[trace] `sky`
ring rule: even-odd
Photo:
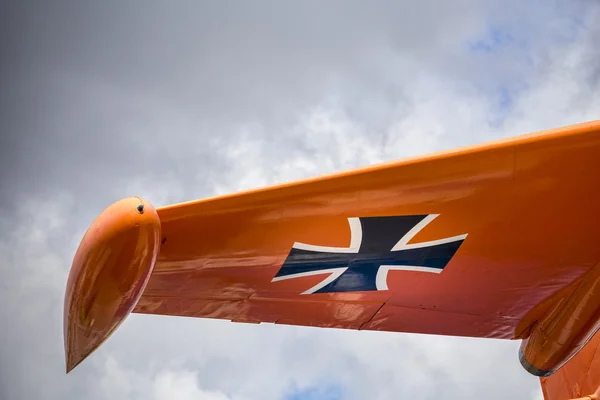
[[[252,188],[600,118],[600,3],[594,0],[561,0],[353,1],[284,1],[220,2],[190,1],[20,2],[3,5],[0,15],[0,324],[0,399],[184,399],[228,400],[449,399],[541,399],[538,380],[523,370],[517,359],[518,342],[282,326],[237,324],[226,321],[132,315],[95,354],[66,376],[61,329],[64,291],[72,257],[85,230],[102,210],[120,198],[139,195],[158,206]]]

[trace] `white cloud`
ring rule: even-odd
[[[220,391],[205,391],[198,387],[197,380],[194,373],[187,371],[180,371],[178,372],[168,372],[162,373],[156,378],[153,386],[156,400],[168,400],[172,399],[191,400],[201,399],[210,400],[228,400],[232,399]]]
[[[265,11],[247,8],[248,20],[237,21],[224,11],[210,9],[227,28],[208,20],[199,24],[182,14],[173,28],[163,26],[159,17],[148,28],[124,29],[132,19],[127,10],[114,17],[115,31],[100,29],[83,50],[65,42],[69,50],[61,56],[74,61],[61,77],[73,72],[68,85],[46,78],[52,98],[43,102],[43,90],[32,91],[36,107],[26,107],[37,117],[17,125],[32,138],[18,145],[23,162],[13,165],[12,205],[0,204],[0,276],[0,319],[5,329],[0,330],[0,397],[11,399],[38,398],[201,399],[220,400],[280,400],[297,388],[338,385],[345,399],[433,398],[443,393],[446,398],[540,398],[539,382],[523,370],[517,359],[518,343],[376,332],[359,332],[134,315],[95,353],[71,374],[65,377],[62,344],[62,303],[70,259],[85,229],[100,210],[117,196],[142,195],[157,205],[260,186],[571,123],[600,118],[598,28],[592,23],[600,17],[598,5],[573,2],[573,9],[534,8],[521,2],[463,4],[464,8],[439,13],[409,5],[398,11],[369,6],[358,16],[339,17],[340,9],[323,11],[327,21],[311,24],[273,12],[260,27],[248,22]],[[478,33],[489,42],[486,28],[494,21],[527,45],[508,44],[483,56],[470,53],[467,44]],[[582,26],[563,41],[572,14],[578,15],[583,6]],[[181,36],[179,53],[170,46],[162,57],[154,56],[155,43],[169,44]],[[499,106],[502,88],[506,88],[511,104]],[[195,30],[215,29],[210,40]],[[543,27],[535,24],[541,11],[545,15]],[[118,47],[120,33],[131,45]],[[36,66],[58,57],[48,53]],[[297,14],[315,15],[309,6]],[[518,90],[506,83],[518,82]]]

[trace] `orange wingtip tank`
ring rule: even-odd
[[[105,210],[92,224],[86,233],[75,255],[68,279],[64,307],[64,331],[66,366],[67,374],[105,341],[135,307],[146,285],[154,267],[160,249],[161,231],[160,220],[156,211],[149,203],[136,197],[119,200]]]

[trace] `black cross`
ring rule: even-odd
[[[392,251],[393,247],[414,228],[428,217],[428,215],[372,217],[359,218],[362,234],[362,240],[357,252],[337,252],[315,251],[293,247],[285,261],[273,280],[279,280],[315,274],[315,272],[336,269],[339,276],[312,293],[371,291],[378,290],[376,278],[381,266],[425,267],[442,270],[447,265],[463,242],[466,235],[430,243],[422,246],[410,245],[403,249]]]

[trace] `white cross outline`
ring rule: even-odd
[[[391,250],[392,252],[429,247],[464,240],[468,234],[464,234],[442,239],[424,242],[408,244],[408,242],[440,214],[430,214],[417,224],[396,243]],[[352,217],[348,219],[351,234],[350,245],[347,247],[337,247],[319,246],[296,242],[294,243],[293,248],[316,252],[341,253],[349,254],[358,253],[362,242],[362,228],[359,217]],[[311,294],[324,287],[338,278],[346,271],[348,267],[342,267],[323,270],[305,272],[278,277],[273,278],[271,282],[329,273],[329,276],[316,285],[301,294]],[[441,273],[443,269],[437,268],[419,266],[397,265],[380,265],[376,277],[376,288],[378,291],[383,290],[389,290],[387,284],[387,275],[390,270],[415,271],[433,273]]]

